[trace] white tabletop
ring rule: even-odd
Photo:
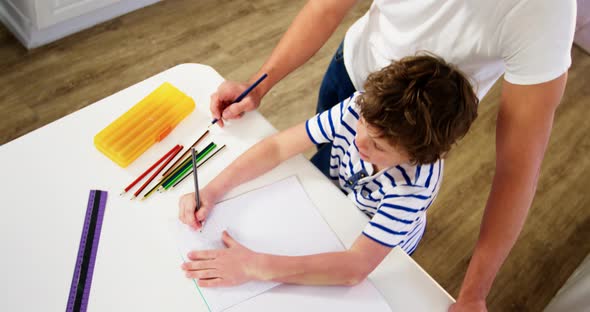
[[[186,182],[179,188],[163,194],[156,194],[145,201],[132,201],[119,195],[123,188],[175,144],[189,145],[205,130],[210,120],[209,96],[224,79],[210,67],[196,64],[183,64],[165,71],[0,147],[0,163],[2,175],[0,182],[0,311],[64,311],[66,306],[90,189],[101,189],[109,192],[94,272],[88,311],[206,311],[206,307],[196,293],[195,285],[184,276],[179,268],[179,257],[168,231],[166,220],[177,216],[178,196],[192,190],[192,183]],[[166,139],[152,147],[126,169],[121,169],[93,147],[93,136],[166,80],[196,100],[197,108]],[[368,220],[338,189],[302,156],[297,156],[267,174],[241,186],[226,195],[230,197],[296,174],[311,199],[345,246],[349,247],[362,230]],[[401,250],[395,248],[369,277],[395,311],[445,311],[454,300],[410,258]],[[276,131],[259,113],[253,112],[221,129],[213,130],[214,141],[227,143],[228,147],[199,170],[199,180],[204,185],[247,148]]]

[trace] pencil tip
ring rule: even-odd
[[[134,200],[136,197],[137,196],[133,196],[130,200]]]
[[[123,196],[126,192],[127,191],[122,191],[124,192],[120,193],[120,196]]]

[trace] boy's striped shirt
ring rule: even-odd
[[[390,247],[399,246],[410,254],[414,251],[423,234],[426,224],[426,211],[434,200],[438,192],[442,178],[443,164],[442,159],[428,165],[418,165],[402,164],[375,173],[373,165],[361,159],[355,141],[356,129],[360,113],[355,100],[360,93],[356,93],[329,110],[315,116],[306,122],[306,129],[310,139],[316,144],[332,143],[330,162],[330,176],[355,204],[361,210],[371,218],[363,231],[364,235],[381,244]]]

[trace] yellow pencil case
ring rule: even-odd
[[[174,127],[194,110],[195,106],[193,99],[170,84],[164,83],[97,134],[94,138],[94,144],[96,148],[121,167],[126,167],[136,159],[144,152],[155,143],[161,141],[172,131]]]

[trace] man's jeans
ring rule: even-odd
[[[325,74],[322,83],[320,87],[316,112],[319,113],[326,111],[352,95],[356,91],[349,77],[344,64],[343,53],[343,41],[339,46],[331,61]],[[329,172],[330,156],[332,145],[331,143],[318,145],[318,152],[311,158],[311,162],[328,177],[330,177]]]

